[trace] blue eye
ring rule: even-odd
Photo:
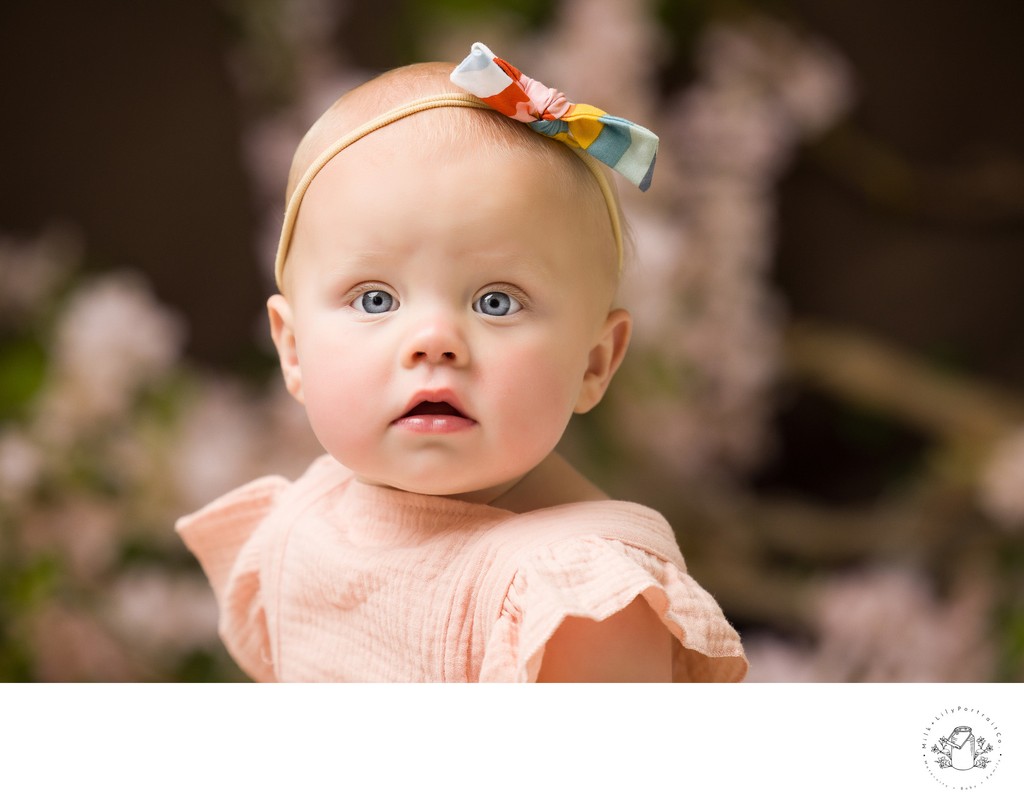
[[[352,302],[352,306],[358,310],[366,313],[373,314],[385,313],[398,308],[398,303],[392,295],[386,291],[374,289],[366,292],[359,296]]]
[[[489,292],[473,302],[473,310],[483,314],[500,317],[516,313],[521,310],[522,306],[516,299],[504,292]]]

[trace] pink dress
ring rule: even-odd
[[[714,599],[689,576],[671,529],[660,514],[641,505],[619,501],[575,503],[522,514],[448,498],[415,494],[361,483],[329,456],[322,456],[294,483],[277,476],[259,478],[177,521],[176,528],[204,568],[220,606],[220,635],[240,667],[257,681],[484,681],[525,682],[537,679],[545,643],[567,615],[605,620],[642,594],[674,636],[674,681],[740,681],[748,669],[739,638]]]

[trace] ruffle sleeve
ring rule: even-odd
[[[685,565],[625,542],[601,537],[580,537],[535,548],[519,563],[506,593],[499,616],[488,637],[481,672],[481,681],[536,682],[541,665],[545,645],[565,618],[573,615],[602,621],[629,605],[638,595],[643,597],[676,639],[673,656],[673,680],[677,682],[741,681],[748,668],[737,631],[728,623],[715,599],[685,571]]]
[[[227,648],[241,668],[255,681],[271,681],[275,679],[271,658],[267,623],[260,583],[262,548],[258,529],[272,510],[281,494],[292,484],[281,476],[266,476],[250,482],[220,497],[198,511],[179,519],[174,527],[199,561],[213,589],[220,610],[219,633]]]

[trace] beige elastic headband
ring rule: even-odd
[[[473,95],[457,93],[443,93],[426,97],[398,107],[384,113],[338,139],[320,153],[303,175],[287,203],[275,263],[275,278],[278,288],[283,290],[283,270],[302,199],[317,174],[329,161],[346,148],[371,133],[410,115],[430,109],[446,107],[463,107],[489,110],[493,109]],[[596,179],[604,197],[609,214],[617,251],[620,269],[623,261],[623,245],[620,220],[614,193],[598,162],[583,151],[573,148],[573,152],[583,161]]]

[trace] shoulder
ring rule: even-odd
[[[280,475],[269,475],[258,478],[227,492],[196,511],[181,517],[175,522],[175,529],[194,553],[202,558],[216,546],[229,546],[235,548],[248,539],[267,518],[281,509],[282,505],[308,492],[321,490],[326,485],[335,485],[352,475],[327,454],[314,460],[302,475],[293,482]]]
[[[562,616],[534,664],[537,682],[668,682],[672,681],[673,636],[643,593],[651,593],[665,576],[667,566],[684,572],[685,565],[670,525],[659,512],[633,502],[597,499],[558,507],[545,517],[562,525],[542,552],[524,560],[519,585],[530,586],[524,580],[545,578],[559,582],[560,593],[552,595],[563,604],[552,609]],[[565,610],[565,598],[571,599],[571,609]]]
[[[518,533],[535,537],[532,547],[554,545],[581,548],[596,540],[617,542],[674,563],[685,569],[685,565],[673,530],[662,514],[655,510],[634,502],[606,499],[599,499],[565,504],[518,515],[509,523]]]
[[[747,667],[738,635],[724,616],[716,600],[689,575],[671,527],[660,513],[639,504],[611,500],[569,504],[520,515],[506,522],[521,537],[499,580],[506,582],[494,631],[495,661],[504,661],[484,673],[526,681],[540,678],[588,680],[664,680],[666,647],[673,679],[741,680]]]

